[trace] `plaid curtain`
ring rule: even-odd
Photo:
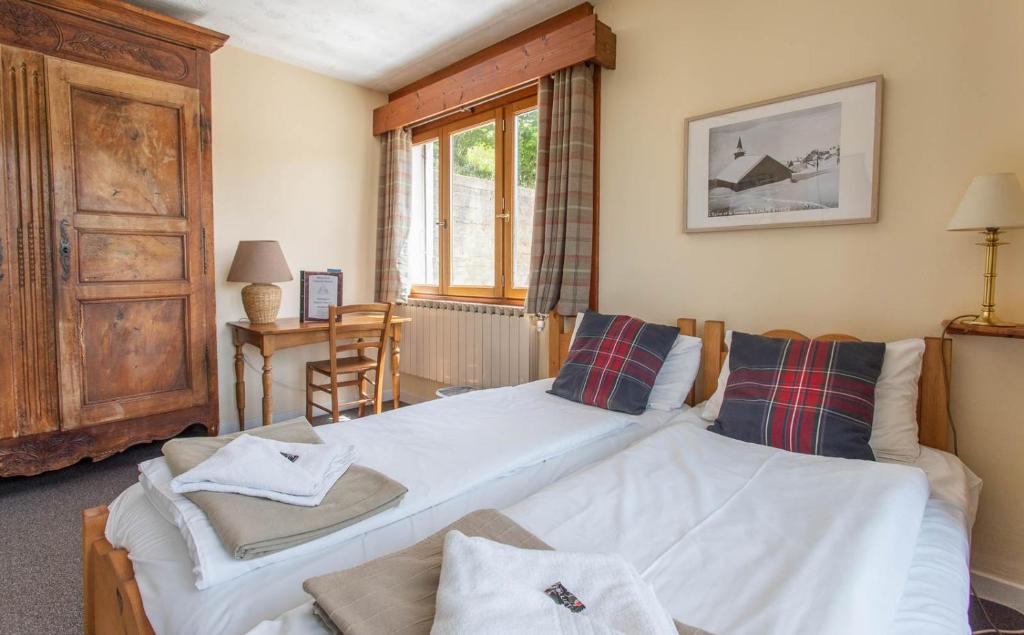
[[[529,287],[526,308],[529,313],[546,314],[554,310],[563,315],[573,315],[588,308],[590,298],[594,189],[594,71],[589,65],[581,64],[560,71],[539,81],[538,102],[539,116],[537,181],[531,254]]]
[[[377,302],[392,302],[406,299],[410,290],[408,263],[408,240],[410,228],[411,200],[411,173],[410,169],[412,142],[411,130],[406,129],[387,132],[381,136],[381,157],[379,175],[376,254],[375,271],[375,298]]]

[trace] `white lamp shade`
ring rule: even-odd
[[[1001,173],[975,177],[966,192],[948,225],[946,230],[973,230],[977,231],[993,228],[1007,229],[1024,226],[1024,194],[1016,175],[1012,173]]]

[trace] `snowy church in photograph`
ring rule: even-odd
[[[769,155],[747,155],[742,145],[742,139],[739,138],[734,154],[734,160],[727,165],[713,178],[709,180],[709,189],[721,187],[728,188],[734,191],[740,191],[789,179],[793,172],[783,164]]]

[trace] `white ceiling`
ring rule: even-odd
[[[231,45],[381,91],[389,92],[576,5],[583,0],[128,0],[134,4],[227,34]]]

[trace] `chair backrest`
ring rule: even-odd
[[[336,361],[338,352],[354,351],[356,356],[365,355],[368,350],[377,349],[376,359],[381,360],[387,337],[391,327],[393,303],[371,303],[329,307],[329,322],[330,326],[328,339],[332,371],[336,373]]]

